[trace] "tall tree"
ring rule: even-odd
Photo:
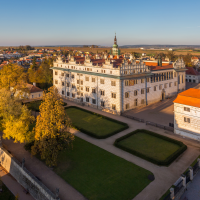
[[[70,120],[66,114],[65,110],[63,106],[63,101],[59,94],[57,89],[53,86],[54,87],[49,88],[47,93],[43,94],[43,101],[40,106],[40,114],[37,118],[35,129],[35,141],[32,147],[32,154],[34,155],[39,153],[42,159],[44,159],[47,165],[51,166],[55,166],[57,164],[57,160],[58,152],[63,149],[71,146],[74,139],[74,134],[69,133],[68,129],[71,123]]]
[[[12,137],[15,141],[16,142],[24,143],[25,142],[29,142],[34,140],[34,136],[33,132],[29,130],[30,126],[34,121],[34,117],[31,115],[31,111],[24,105],[22,105],[20,101],[14,97],[13,98],[12,93],[4,88],[0,90],[0,114],[1,122],[3,130],[3,138],[7,138],[9,139]]]

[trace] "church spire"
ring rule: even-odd
[[[117,44],[116,31],[115,33],[114,44]]]

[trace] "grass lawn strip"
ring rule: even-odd
[[[2,187],[3,190],[0,194],[0,200],[15,200],[15,197],[7,187],[3,184]]]
[[[132,132],[122,137],[117,139],[115,142],[115,146],[116,146],[135,155],[154,163],[160,165],[168,165],[172,162],[182,153],[187,149],[187,146],[185,145],[181,142],[161,135],[142,129],[142,130],[138,129],[138,130]]]
[[[81,193],[89,200],[131,200],[147,186],[151,181],[147,178],[150,172],[134,164],[127,161],[104,150],[77,137],[76,138],[73,146],[73,150],[69,150],[63,151],[59,153],[59,159],[58,165],[55,170],[56,173],[75,188]]]
[[[90,135],[91,136],[98,138],[105,138],[124,130],[128,128],[128,125],[119,121],[97,114],[74,106],[70,106],[72,107],[67,107],[66,110],[67,113],[72,122],[72,125],[76,128],[82,132]]]
[[[148,156],[149,157],[157,159],[162,161],[164,160],[180,148],[180,146],[176,144],[169,142],[163,139],[159,138],[156,137],[143,132],[137,132],[137,133],[119,142],[120,145],[139,152]]]

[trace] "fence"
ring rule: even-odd
[[[199,172],[200,168],[200,159],[198,158],[196,162],[192,168],[190,165],[189,170],[188,170],[174,183],[173,187],[170,188],[170,193],[169,193],[162,199],[166,200],[170,200],[172,199],[177,200],[181,198],[181,197],[185,191],[189,186],[195,175]]]
[[[161,125],[153,122],[147,121],[146,120],[146,125],[150,125],[153,126],[166,130],[174,132],[174,128],[172,127]]]
[[[130,115],[124,114],[123,112],[122,116],[135,120],[140,122],[145,123],[145,120],[140,118],[134,117]]]

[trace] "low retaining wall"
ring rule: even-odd
[[[31,196],[37,200],[60,200],[58,197],[58,192],[56,195],[54,194],[42,183],[31,173],[17,160],[5,149],[2,146],[0,149],[0,163],[2,167],[6,169],[6,171],[10,173],[27,191],[31,194]]]

